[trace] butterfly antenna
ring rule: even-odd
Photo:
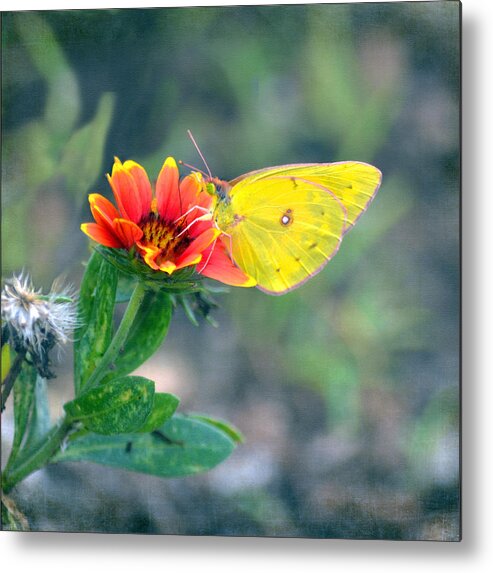
[[[197,171],[201,173],[206,176],[210,176],[206,172],[194,166],[190,165],[186,163],[181,160],[179,160],[178,163],[194,171]]]
[[[213,179],[212,178],[212,176],[211,171],[203,155],[190,130],[187,130],[187,133],[197,151],[203,162],[207,170],[209,178]]]

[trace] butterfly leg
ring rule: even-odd
[[[205,212],[202,216],[197,217],[189,224],[179,233],[175,237],[179,237],[189,230],[196,222],[203,221],[207,221],[211,220],[213,215],[211,211],[200,207],[199,206],[195,206],[196,209],[201,211],[205,211]],[[178,220],[182,218],[182,217],[186,215],[182,215]]]
[[[200,274],[205,268],[208,264],[211,258],[215,248],[218,239],[217,238],[213,241],[211,250],[204,264],[201,265],[200,270],[198,267],[196,272]]]
[[[210,252],[205,262],[197,271],[200,274],[205,268],[209,262],[216,246],[217,242],[219,238],[220,237],[216,238],[212,244],[212,247]],[[230,258],[233,265],[236,266],[236,264],[233,258],[232,253],[232,237],[229,233],[222,232],[222,235],[229,238],[230,248]]]
[[[202,207],[198,205],[193,205],[187,212],[183,214],[174,221],[173,224],[176,225],[180,220],[184,218],[188,215],[195,210],[197,210],[203,212],[204,214],[211,213],[209,209]]]

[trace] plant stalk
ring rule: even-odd
[[[70,428],[71,424],[67,416],[65,417],[49,431],[46,441],[34,452],[17,467],[14,465],[13,471],[4,473],[2,487],[3,491],[7,493],[19,482],[38,469],[44,466],[53,455],[60,447]]]
[[[117,331],[105,353],[91,375],[83,386],[83,390],[86,391],[97,386],[106,374],[109,366],[115,361],[119,354],[123,349],[131,328],[145,295],[146,289],[144,283],[138,282],[133,292]]]
[[[2,413],[5,408],[7,400],[10,394],[16,380],[21,370],[23,361],[26,355],[26,350],[22,350],[17,353],[14,361],[2,385],[1,402],[0,410]]]
[[[71,422],[66,415],[59,423],[50,430],[43,444],[18,466],[14,466],[12,471],[3,473],[3,491],[8,492],[19,482],[38,469],[44,466],[60,447],[71,426]],[[146,289],[144,283],[137,283],[116,333],[101,360],[88,379],[84,386],[84,390],[88,390],[98,385],[107,372],[108,367],[114,362],[124,347],[131,328],[145,295]],[[12,371],[16,363],[13,364]],[[2,402],[4,397],[2,393]]]

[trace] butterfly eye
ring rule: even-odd
[[[280,219],[280,222],[282,226],[287,226],[291,224],[293,222],[292,211],[291,209],[287,209]]]
[[[216,188],[214,184],[212,183],[207,183],[205,187],[207,193],[212,196],[216,194]]]

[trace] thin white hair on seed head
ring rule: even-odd
[[[61,281],[55,281],[48,295],[44,296],[41,290],[35,290],[28,273],[22,272],[5,281],[1,296],[2,307],[1,314],[2,319],[8,330],[10,339],[16,352],[22,350],[28,353],[42,375],[48,377],[52,376],[49,367],[49,352],[55,345],[60,352],[62,345],[71,340],[72,332],[77,326],[76,301],[75,290],[71,285],[63,286]]]

